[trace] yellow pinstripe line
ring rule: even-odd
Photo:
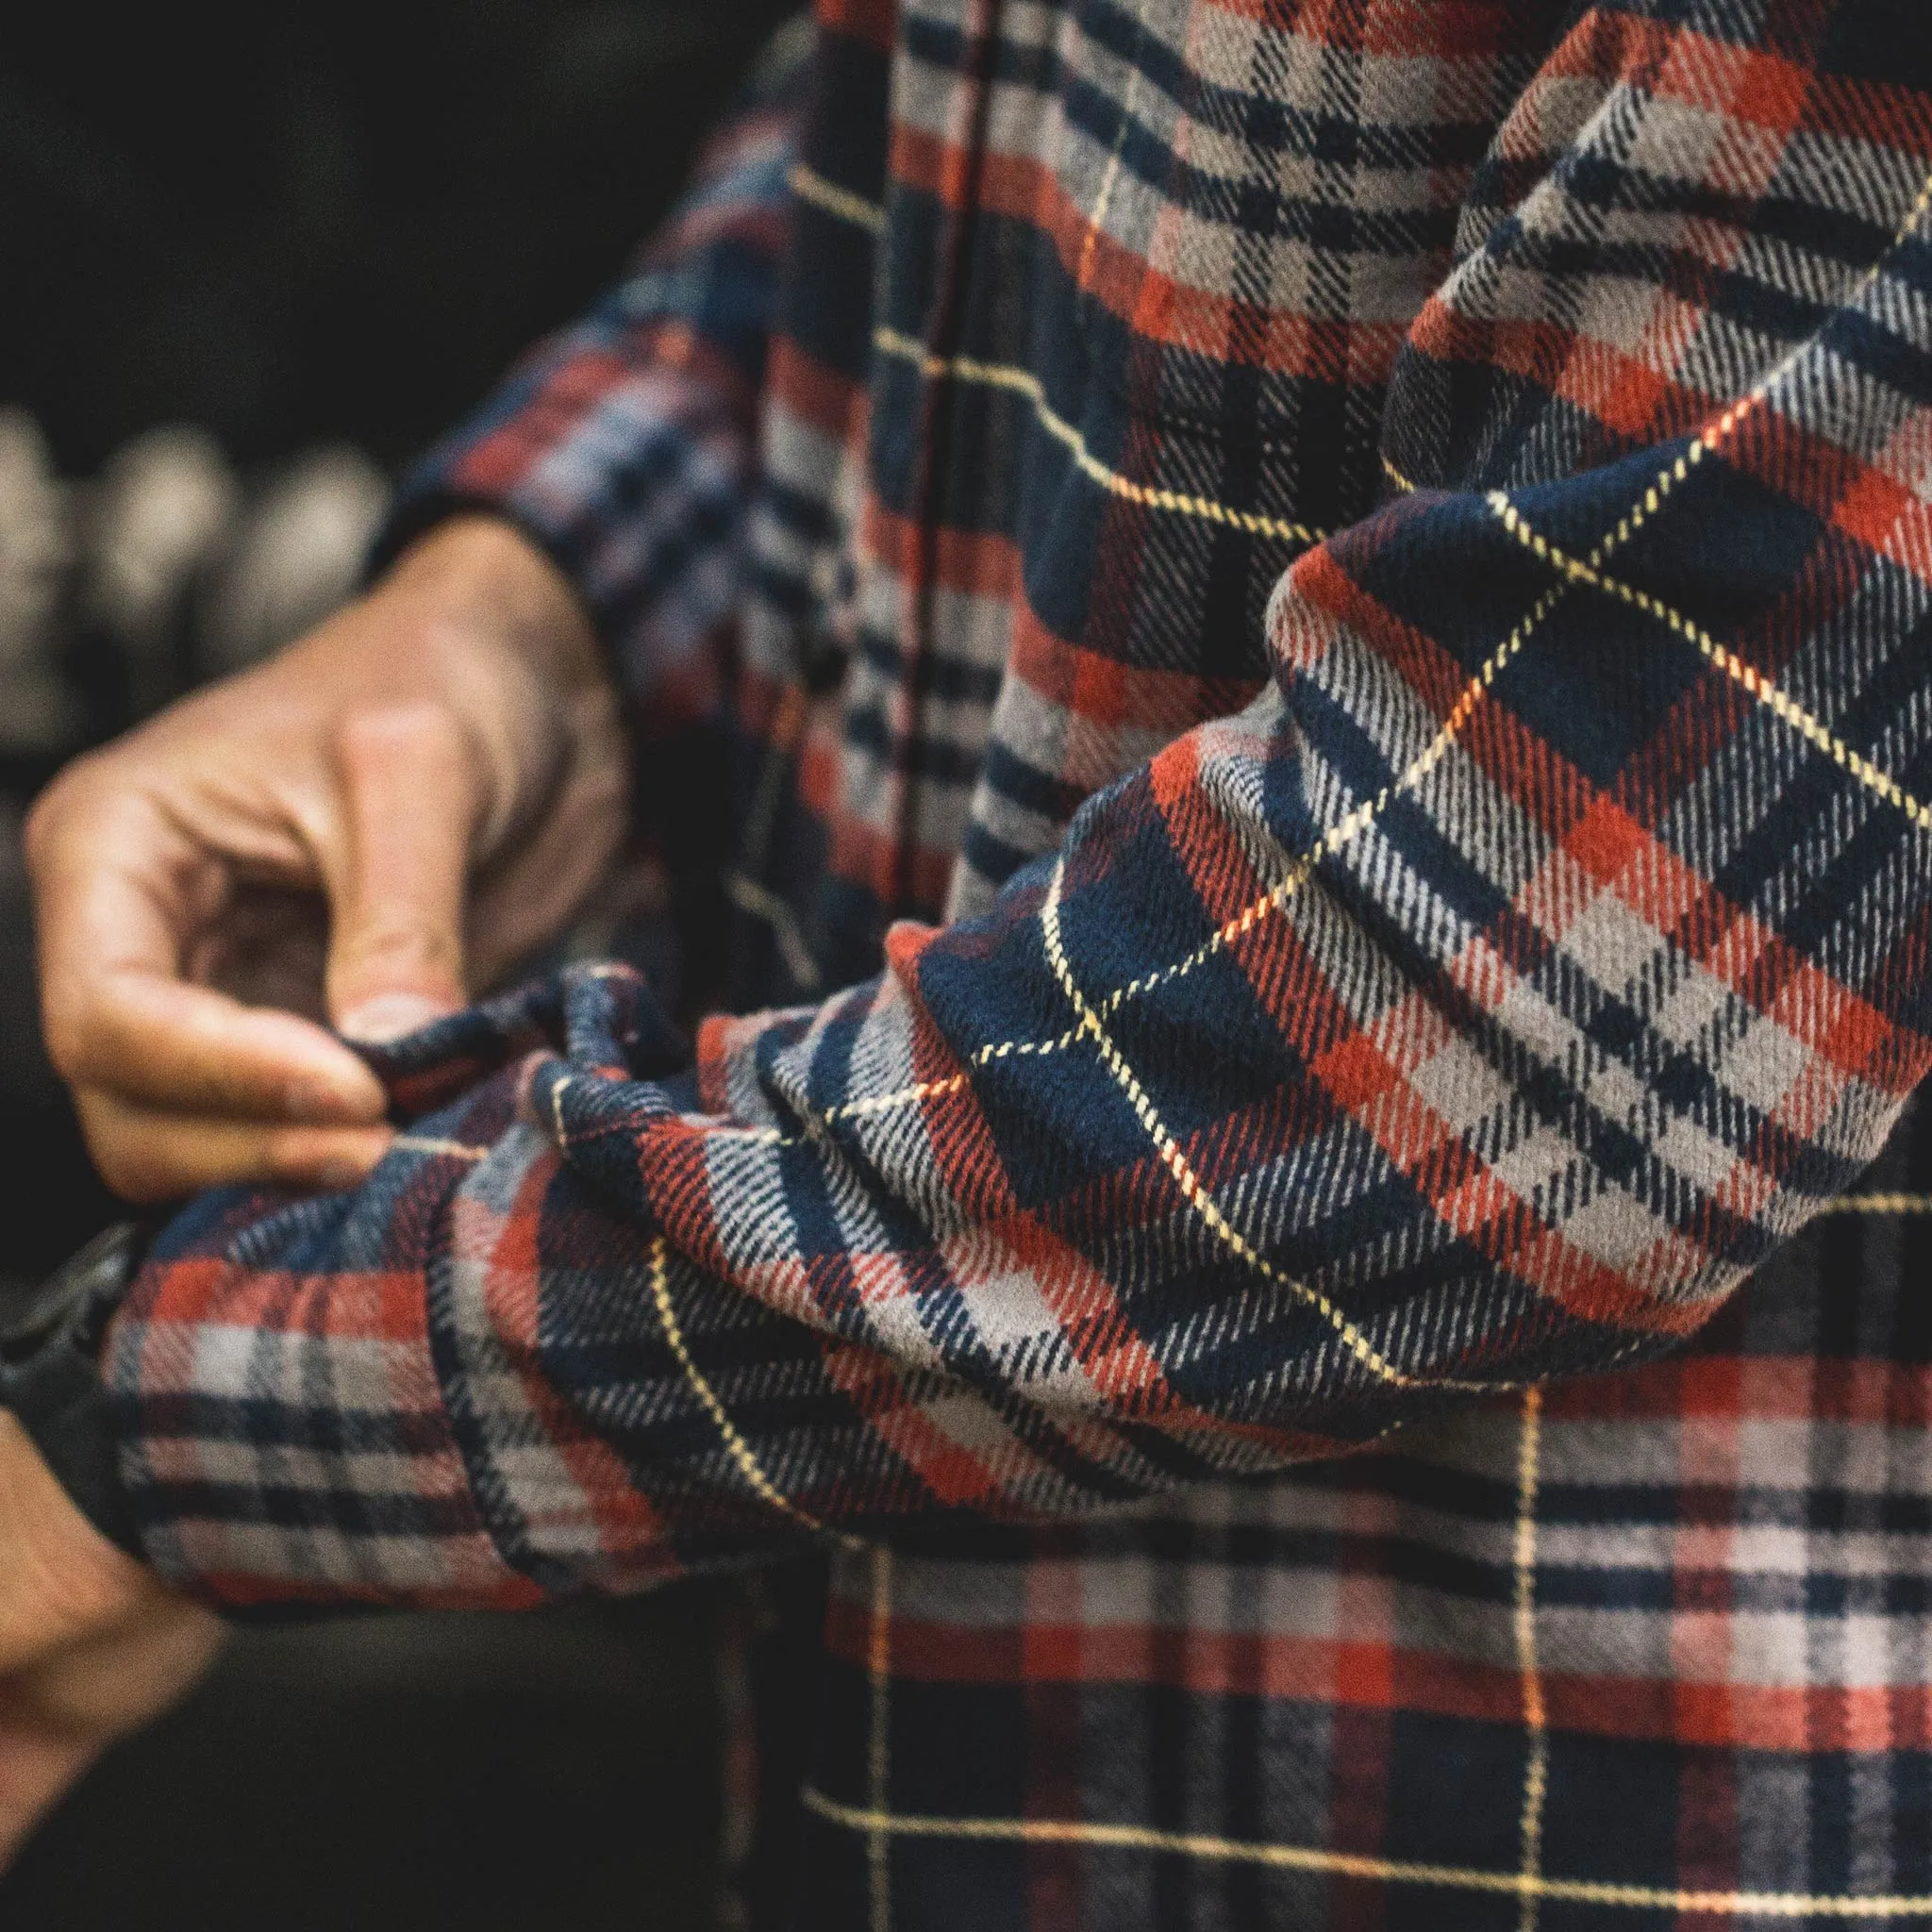
[[[1567,575],[1543,595],[1463,691],[1432,742],[1397,779],[1337,823],[1312,851],[1294,860],[1287,877],[1222,926],[1185,958],[1114,989],[1096,1003],[1101,1016],[1109,1017],[1125,1003],[1187,975],[1287,905],[1321,859],[1341,850],[1439,764],[1496,677],[1561,600],[1573,579]],[[1641,529],[1707,455],[1721,448],[1802,352],[1799,343],[1655,476],[1644,491],[1591,552],[1584,566],[1592,574]],[[1076,429],[1050,411],[1038,378],[1023,368],[929,356],[922,343],[883,326],[874,336],[880,350],[916,362],[930,378],[946,375],[1008,389],[1029,398],[1045,427],[1069,445],[1082,468],[1106,487],[1142,501],[1149,493],[1092,459]],[[830,1110],[820,1118],[828,1125],[844,1117],[882,1111],[962,1089],[968,1082],[964,1074],[941,1082],[924,1083]],[[1013,1053],[1042,1054],[1063,1051],[1081,1029],[1052,1041],[1002,1041],[977,1049],[967,1063],[973,1068]],[[1928,175],[1894,236],[1893,248],[1903,242],[1932,205],[1932,175]],[[1244,515],[1191,498],[1159,505],[1225,519]],[[1857,301],[1881,272],[1883,256],[1868,269],[1845,300]],[[1321,533],[1300,525],[1272,525],[1272,533],[1320,541]],[[1415,487],[1385,455],[1382,467],[1399,490],[1410,494]],[[778,1130],[757,1130],[758,1137],[777,1143],[788,1141]]]
[[[1352,1356],[1381,1381],[1395,1388],[1428,1388],[1493,1393],[1510,1385],[1408,1375],[1390,1362],[1330,1298],[1276,1268],[1231,1225],[1195,1173],[1134,1072],[1078,988],[1064,952],[1059,926],[1059,904],[1064,860],[1057,862],[1041,915],[1049,964],[1075,1014],[1080,1029],[1091,1036],[1102,1058],[1186,1199],[1223,1245],[1250,1267],[1285,1289],[1325,1320]]]
[[[1462,691],[1432,741],[1402,774],[1331,826],[1313,849],[1293,860],[1286,876],[1182,959],[1113,989],[1096,1003],[1101,1016],[1109,1017],[1128,1002],[1187,976],[1262,921],[1282,910],[1323,858],[1335,855],[1375,821],[1392,801],[1412,790],[1441,762],[1494,681],[1563,597],[1570,586],[1561,582],[1541,596]],[[1089,457],[1078,432],[1049,409],[1039,378],[1022,368],[928,356],[922,343],[883,326],[874,336],[880,349],[917,363],[929,377],[947,375],[1003,387],[1030,398],[1043,425],[1074,449],[1077,460],[1105,486],[1127,492],[1142,491]],[[1756,391],[1724,412],[1707,437],[1700,437],[1661,472],[1591,556],[1598,565],[1635,534],[1711,448],[1727,437],[1757,399]],[[850,1114],[881,1111],[961,1089],[968,1083],[964,1074],[945,1081],[917,1085],[831,1110],[820,1117],[827,1125]],[[968,1058],[970,1068],[1013,1053],[1044,1054],[1066,1050],[1080,1028],[1051,1041],[1018,1042],[1010,1040],[983,1046]],[[1322,533],[1298,525],[1279,528],[1312,543],[1322,541]],[[1385,456],[1383,468],[1406,493],[1414,488]],[[777,1144],[796,1144],[777,1130],[757,1130],[758,1137]],[[1222,519],[1241,514],[1209,504],[1205,510]]]
[[[1542,596],[1465,687],[1431,741],[1398,777],[1340,819],[1310,851],[1294,858],[1286,878],[1223,925],[1187,958],[1155,973],[1131,980],[1104,997],[1099,1009],[1108,1017],[1127,1002],[1191,973],[1267,917],[1283,909],[1323,859],[1339,852],[1379,817],[1391,803],[1415,788],[1447,754],[1490,688],[1560,599],[1560,588]]]
[[[741,871],[728,874],[724,880],[726,896],[737,908],[764,921],[795,984],[805,992],[815,991],[821,985],[821,974],[791,908],[778,895]]]
[[[881,352],[914,364],[928,380],[952,379],[1004,391],[1027,400],[1041,426],[1068,449],[1080,472],[1117,498],[1149,508],[1200,519],[1252,534],[1311,545],[1323,541],[1324,532],[1305,525],[1236,508],[1216,500],[1141,484],[1124,476],[1092,455],[1080,430],[1052,409],[1039,376],[1021,366],[988,362],[966,356],[936,357],[917,341],[883,325],[874,331],[874,343]]]
[[[1907,1216],[1932,1213],[1932,1193],[1875,1192],[1869,1194],[1841,1197],[1820,1211],[1820,1217],[1840,1214],[1859,1214],[1873,1216]]]
[[[1583,562],[1566,558],[1559,583],[1544,593],[1463,691],[1432,741],[1398,778],[1340,820],[1310,851],[1294,860],[1288,875],[1181,960],[1112,990],[1095,1004],[1099,1016],[1110,1017],[1128,1002],[1187,975],[1287,905],[1321,859],[1339,851],[1440,763],[1493,682],[1575,581],[1591,582],[1637,604],[1645,595],[1603,575],[1598,567],[1642,527],[1706,456],[1721,447],[1802,351],[1803,343],[1789,353],[1655,477],[1640,498]],[[874,336],[879,350],[916,363],[930,379],[946,376],[1004,389],[1027,398],[1043,426],[1069,447],[1082,470],[1104,487],[1131,500],[1311,543],[1322,541],[1322,532],[1132,483],[1092,458],[1077,429],[1051,410],[1038,377],[1020,367],[930,356],[915,340],[882,325]],[[803,1136],[774,1129],[729,1130],[758,1143],[790,1147],[843,1119],[866,1117],[965,1090],[971,1076],[965,1073],[843,1104],[815,1117]],[[988,1042],[967,1057],[968,1070],[1014,1055],[1042,1056],[1066,1050],[1086,1029],[1077,1026],[1051,1041]],[[869,217],[879,212],[799,165],[793,173],[793,188],[826,207],[828,196],[849,199]],[[1901,244],[1932,204],[1932,175],[1928,175],[1894,238]],[[1734,676],[1763,682],[1712,641],[1710,656]],[[1528,527],[1499,491],[1489,500],[1504,504],[1506,525],[1522,539]],[[1883,257],[1866,272],[1846,301],[1857,301],[1881,272]],[[1414,486],[1385,455],[1382,467],[1400,491],[1412,493]],[[1826,1211],[1918,1212],[1920,1208],[1858,1208],[1854,1199]],[[1775,692],[1765,701],[1808,721],[1808,715]],[[1554,548],[1537,537],[1529,545],[1552,556]],[[1828,746],[1837,742],[1810,720]],[[1655,614],[1669,622],[1670,614],[1657,605]],[[1843,761],[1857,758],[1842,746]]]
[[[761,1144],[782,1147],[796,1146],[814,1137],[821,1126],[836,1124],[839,1121],[885,1113],[926,1099],[943,1097],[964,1091],[970,1084],[969,1070],[955,1074],[838,1105],[811,1116],[801,1134],[789,1134],[778,1128],[718,1129]],[[966,1069],[976,1069],[1009,1057],[1043,1056],[1066,1050],[1078,1037],[1077,1027],[1047,1041],[998,1041],[974,1050],[966,1059]]]
[[[857,1832],[965,1841],[1080,1845],[1227,1861],[1375,1882],[1508,1896],[1530,1895],[1546,1902],[1697,1916],[1844,1919],[1932,1918],[1932,1894],[1865,1895],[1679,1890],[1358,1856],[1319,1848],[1078,1820],[952,1817],[886,1812],[846,1806],[808,1786],[801,1795],[807,1807],[833,1825]]]
[[[668,1343],[691,1387],[714,1423],[731,1457],[756,1493],[768,1504],[814,1532],[824,1531],[824,1525],[784,1495],[768,1478],[750,1446],[731,1420],[723,1404],[691,1356],[675,1315],[669,1290],[666,1241],[661,1235],[653,1240],[649,1262],[649,1280],[653,1299]]]
[[[1457,698],[1434,739],[1398,778],[1339,820],[1310,852],[1294,859],[1287,875],[1265,894],[1224,924],[1189,956],[1158,972],[1136,978],[1102,997],[1094,1008],[1101,1019],[1108,1018],[1131,1000],[1188,975],[1289,903],[1323,858],[1340,850],[1374,821],[1393,799],[1416,786],[1445,757],[1482,697],[1569,588],[1560,584],[1545,593],[1485,663]],[[838,1120],[880,1112],[963,1090],[969,1083],[970,1074],[964,1073],[845,1104],[814,1116],[802,1137],[773,1128],[742,1130],[745,1138],[767,1145],[795,1145]],[[1084,1023],[1049,1041],[990,1042],[973,1051],[966,1063],[970,1070],[1010,1056],[1042,1056],[1067,1050],[1087,1029]]]
[[[1526,1883],[1522,1898],[1518,1932],[1537,1932],[1541,1900],[1527,1886],[1541,1876],[1542,1828],[1547,1788],[1548,1737],[1536,1628],[1537,1510],[1541,1435],[1541,1391],[1534,1385],[1524,1391],[1519,1446],[1517,1511],[1514,1542],[1514,1625],[1519,1672],[1523,1686],[1524,1725],[1528,1740],[1520,1826],[1521,1872]]]
[[[1136,0],[1135,12],[1136,48],[1130,59],[1130,74],[1127,91],[1120,110],[1120,120],[1082,248],[1074,279],[1076,291],[1086,294],[1092,257],[1108,210],[1121,170],[1126,138],[1133,127],[1138,108],[1140,89],[1145,76],[1144,52],[1147,35],[1146,0]]]
[[[1890,777],[1852,749],[1802,706],[1716,641],[1707,630],[1665,603],[1574,558],[1534,529],[1501,491],[1489,495],[1489,507],[1507,530],[1536,556],[1573,582],[1584,584],[1635,608],[1692,642],[1712,664],[1872,791],[1901,811],[1921,830],[1932,830],[1932,812]]]
[[[390,1151],[415,1153],[432,1157],[447,1157],[478,1163],[489,1158],[491,1150],[488,1147],[440,1138],[400,1134],[390,1142]]]
[[[787,180],[794,195],[829,214],[874,236],[882,233],[886,222],[883,208],[831,182],[802,161],[791,167]]]
[[[868,1779],[873,1811],[881,1817],[890,1811],[890,1705],[891,1682],[891,1554],[889,1546],[877,1545],[871,1553],[871,1614],[868,1661],[871,1694],[868,1748]],[[891,1932],[891,1837],[884,1829],[870,1832],[867,1844],[870,1932]]]

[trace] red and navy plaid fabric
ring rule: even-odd
[[[662,730],[731,728],[741,747],[726,1012],[684,1054],[640,975],[619,962],[575,968],[408,1041],[385,1059],[408,1130],[361,1191],[311,1201],[210,1196],[170,1229],[110,1340],[125,1484],[155,1563],[208,1596],[518,1604],[828,1543],[835,1584],[802,1922],[831,1926],[1541,1925],[1932,1919],[1932,1336],[1912,1219],[1932,1207],[1932,1149],[1900,1118],[1932,1061],[1932,37],[1917,6],[1864,1],[824,0],[806,103],[782,142],[784,86],[724,143],[677,241],[436,461],[413,515],[479,500],[524,520],[575,573]]]

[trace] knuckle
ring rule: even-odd
[[[412,768],[442,766],[462,754],[463,739],[456,721],[442,705],[425,700],[357,708],[348,712],[338,726],[339,745],[345,762],[353,771],[374,766]]]

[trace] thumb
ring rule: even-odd
[[[429,1023],[466,1003],[462,934],[471,841],[478,808],[475,769],[459,729],[446,712],[425,704],[358,713],[345,721],[337,741],[344,816],[341,845],[330,868],[331,932],[325,986],[330,1015],[343,1035],[368,1041],[389,1040]]]

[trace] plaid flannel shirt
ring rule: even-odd
[[[522,520],[580,583],[655,733],[728,727],[735,745],[732,997],[686,1053],[633,970],[581,966],[416,1036],[384,1060],[407,1130],[368,1185],[342,1197],[209,1196],[169,1229],[109,1340],[124,1481],[156,1565],[208,1596],[517,1605],[824,1544],[834,1574],[801,1923],[829,1926],[1624,1925],[1932,1920],[1932,1323],[1914,1217],[1932,1206],[1932,1142],[1907,1110],[1927,1064],[1932,850],[1932,31],[1911,0],[823,0],[803,104],[778,85],[721,144],[674,232],[602,312],[546,350],[429,466],[411,516],[477,500]]]

